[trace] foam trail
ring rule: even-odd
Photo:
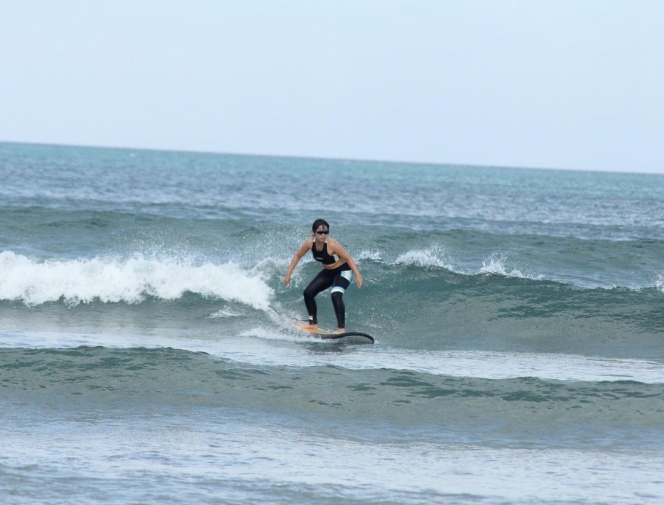
[[[647,384],[664,384],[664,363],[652,360],[607,358],[566,354],[471,351],[413,351],[397,350],[375,346],[354,346],[352,352],[312,353],[308,347],[291,344],[316,342],[323,349],[336,344],[304,336],[257,327],[238,335],[218,335],[214,337],[180,338],[133,335],[34,333],[9,332],[0,334],[0,348],[69,348],[81,346],[99,346],[117,348],[159,348],[166,347],[194,352],[202,352],[227,360],[259,366],[284,366],[302,368],[321,366],[332,366],[353,370],[394,370],[446,376],[500,380],[530,377],[545,380],[577,382],[600,382],[635,381]],[[275,341],[282,341],[285,345],[274,345]]]
[[[382,349],[371,346],[369,350],[358,347],[356,352],[346,354],[300,355],[287,350],[270,348],[268,352],[255,352],[246,341],[242,343],[238,342],[239,349],[230,349],[227,343],[222,347],[215,343],[208,343],[205,352],[217,356],[258,365],[307,366],[322,366],[331,365],[354,370],[387,369],[456,377],[468,377],[498,380],[531,377],[545,380],[576,381],[636,381],[649,384],[664,384],[664,364],[660,362],[635,359],[614,359],[567,354],[469,351],[414,351]],[[244,335],[267,339],[274,338],[274,334],[256,329]],[[292,336],[283,338],[290,341]]]
[[[33,306],[63,299],[69,306],[96,301],[108,302],[140,303],[148,295],[164,300],[176,300],[186,292],[242,303],[258,309],[267,309],[273,290],[255,273],[250,273],[232,263],[218,265],[210,263],[196,265],[191,262],[172,259],[147,259],[139,255],[126,259],[111,257],[98,257],[90,259],[36,261],[10,251],[0,252],[0,300],[22,300],[26,305]]]

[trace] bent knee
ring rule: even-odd
[[[303,297],[306,298],[313,298],[315,297],[317,293],[313,290],[309,289],[305,289],[303,292]]]
[[[331,299],[334,305],[335,304],[343,304],[343,292],[335,292],[331,294]]]

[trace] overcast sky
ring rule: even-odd
[[[9,141],[340,158],[664,173],[664,0],[512,0],[57,0],[0,0],[0,141]]]

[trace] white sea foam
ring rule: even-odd
[[[664,292],[664,274],[658,274],[656,278],[655,279],[655,288],[661,291]]]
[[[593,357],[570,354],[472,351],[455,350],[447,351],[423,351],[381,348],[377,346],[359,346],[356,352],[313,355],[309,352],[302,356],[290,349],[270,347],[257,352],[251,344],[237,342],[241,349],[230,349],[226,346],[206,349],[208,353],[239,361],[260,364],[295,366],[317,366],[332,365],[354,370],[383,369],[401,370],[438,375],[492,379],[505,379],[531,377],[547,380],[575,381],[634,381],[653,384],[664,384],[664,363],[648,360]],[[274,339],[293,340],[291,335],[280,336],[257,328],[244,335],[270,340]],[[300,341],[317,339],[302,337]]]
[[[357,259],[360,260],[367,260],[378,261],[382,259],[382,257],[381,253],[377,250],[363,250],[357,255]]]
[[[242,303],[260,309],[267,309],[273,290],[263,280],[259,272],[245,270],[233,263],[220,264],[197,264],[185,259],[150,259],[137,255],[131,258],[99,257],[88,259],[36,261],[10,251],[0,252],[0,300],[20,300],[31,306],[61,300],[71,305],[95,301],[110,302],[140,303],[147,296],[153,296],[163,300],[176,300],[186,292]]]
[[[508,269],[505,265],[507,259],[507,255],[492,255],[483,262],[481,267],[478,273],[483,273],[499,275],[507,277],[520,278],[529,278],[538,280],[542,278],[541,276],[536,278],[526,274],[516,268]]]
[[[229,308],[225,308],[211,314],[209,318],[213,319],[238,317],[244,314],[241,311],[233,310]]]
[[[101,474],[118,502],[176,501],[182,503],[210,502],[210,495],[220,496],[219,502],[249,503],[320,502],[357,503],[599,503],[646,504],[661,503],[664,494],[661,482],[664,460],[657,450],[613,450],[582,447],[558,449],[539,444],[534,447],[481,445],[473,440],[456,443],[423,440],[415,434],[408,441],[392,440],[390,430],[382,437],[343,435],[321,428],[321,423],[290,420],[286,416],[248,415],[246,410],[218,409],[212,417],[208,409],[186,407],[180,415],[111,417],[112,422],[94,422],[98,417],[74,415],[52,418],[25,406],[22,411],[32,414],[27,423],[11,417],[2,436],[5,481],[32,484],[29,502],[54,502],[51,496],[72,496],[71,502],[89,502],[90,489],[98,489]],[[62,489],[48,479],[51,474],[68,476],[77,485]],[[47,469],[38,486],[25,475],[39,468]]]
[[[437,246],[433,246],[425,249],[412,250],[402,254],[395,259],[395,264],[400,265],[410,265],[425,268],[436,267],[454,270],[444,250]]]

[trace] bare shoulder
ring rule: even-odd
[[[329,250],[330,246],[334,247],[338,247],[340,245],[338,241],[337,241],[331,237],[328,237],[327,240],[328,248]]]
[[[345,250],[338,241],[330,237],[327,242],[328,244],[328,250],[330,253],[334,253],[338,251],[345,251]]]
[[[313,245],[314,241],[313,237],[308,237],[303,243],[301,247],[302,250],[306,249],[310,249]]]

